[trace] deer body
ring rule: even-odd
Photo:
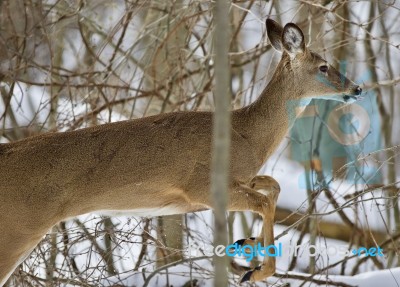
[[[17,142],[0,145],[0,203],[1,207],[0,222],[0,287],[12,271],[29,253],[53,225],[64,219],[90,212],[129,211],[136,214],[153,216],[191,212],[212,208],[209,194],[212,132],[212,112],[175,112],[145,118],[108,124],[64,133],[50,133],[29,138]],[[259,239],[265,244],[273,244],[273,219],[279,186],[271,177],[256,177],[258,171],[287,133],[289,122],[287,111],[287,101],[321,94],[328,97],[338,93],[337,99],[345,101],[349,95],[358,95],[357,87],[347,79],[345,83],[335,83],[342,76],[331,67],[332,74],[329,81],[341,86],[339,92],[321,83],[314,91],[305,85],[304,79],[296,77],[301,62],[318,67],[324,60],[308,50],[294,51],[295,47],[284,47],[291,44],[283,39],[285,34],[302,31],[293,24],[285,31],[274,21],[268,20],[267,25],[270,41],[275,48],[283,50],[284,54],[271,81],[260,96],[253,104],[232,112],[232,142],[231,146],[229,210],[251,210],[261,214],[264,219],[264,232]],[[261,268],[246,273],[241,281],[264,279],[274,273],[275,263],[274,258],[266,258]],[[309,71],[302,72],[309,78]]]

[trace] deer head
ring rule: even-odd
[[[283,53],[282,58],[273,77],[286,82],[285,85],[288,89],[292,88],[294,92],[293,98],[309,101],[314,98],[334,100],[347,103],[351,103],[359,99],[362,91],[360,87],[346,77],[329,64],[322,57],[308,49],[305,44],[303,32],[298,26],[292,23],[287,23],[284,28],[280,24],[268,18],[266,22],[268,37],[274,49]]]

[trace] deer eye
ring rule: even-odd
[[[326,73],[328,70],[328,66],[327,65],[323,65],[319,67],[319,70],[324,73]]]

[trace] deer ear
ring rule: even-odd
[[[275,21],[267,18],[266,22],[267,32],[268,38],[271,43],[271,44],[276,50],[281,52],[283,51],[282,44],[282,39],[283,27]]]
[[[302,30],[296,25],[292,23],[287,23],[283,29],[282,38],[282,43],[283,47],[288,53],[291,57],[292,58],[294,58],[297,54],[302,53],[305,51],[305,45],[304,36]]]

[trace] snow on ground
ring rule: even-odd
[[[213,284],[212,274],[204,274],[192,270],[191,274],[188,266],[175,266],[168,269],[168,276],[166,271],[159,273],[146,282],[142,273],[130,274],[125,274],[122,280],[114,278],[110,278],[101,281],[102,286],[111,286],[118,283],[127,286],[145,286],[164,287],[168,281],[170,286],[182,286],[190,280],[190,278],[197,280],[197,286],[211,287]],[[332,275],[328,276],[322,275],[316,275],[312,278],[320,282],[313,282],[309,281],[304,285],[309,287],[324,286],[337,286],[337,283],[344,283],[348,286],[369,287],[383,286],[386,287],[396,287],[400,286],[400,268],[393,268],[389,270],[372,271],[353,276],[344,276]],[[262,282],[254,284],[247,283],[242,285],[238,284],[238,277],[234,278],[230,278],[230,282],[231,286],[281,286],[288,282],[291,287],[301,286],[306,281],[303,279],[292,279],[272,277],[267,280],[268,283]],[[289,272],[287,276],[300,276],[306,278],[309,274]],[[197,264],[203,268],[201,262],[197,260]],[[203,264],[209,264],[209,261],[203,260]]]

